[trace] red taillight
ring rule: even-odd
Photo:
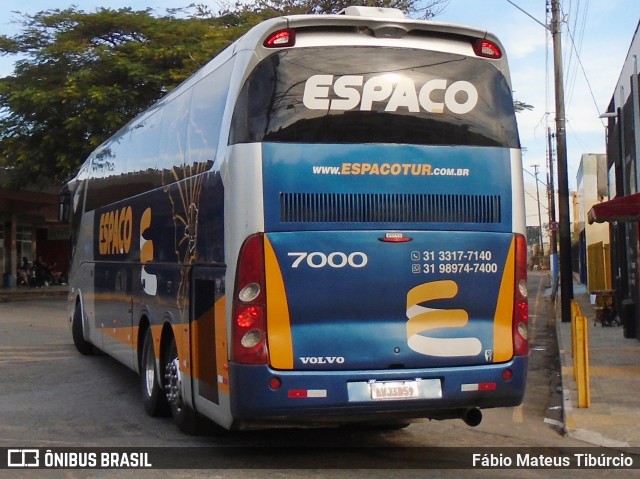
[[[523,356],[527,356],[529,351],[528,338],[528,302],[527,279],[527,246],[525,236],[517,234],[515,237],[516,261],[515,282],[514,303],[513,326],[514,355]]]
[[[268,36],[263,45],[267,48],[276,48],[293,47],[295,44],[295,31],[292,29],[283,29],[285,30],[280,30],[273,33]]]
[[[483,39],[479,39],[474,42],[473,47],[474,51],[477,56],[494,59],[498,59],[502,57],[502,53],[498,45],[490,41]]]
[[[265,276],[263,235],[259,233],[251,236],[247,239],[240,250],[234,292],[232,318],[232,358],[234,362],[245,364],[267,364],[266,331]]]
[[[247,329],[255,325],[260,319],[261,315],[261,308],[258,306],[245,306],[239,305],[237,314],[236,321],[239,327]]]

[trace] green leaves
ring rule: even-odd
[[[255,24],[273,16],[295,13],[335,13],[351,2],[342,1],[260,0],[252,5],[242,4],[216,15],[204,4],[168,11],[165,16],[154,16],[151,9],[135,11],[130,8],[115,10],[104,8],[88,13],[74,7],[48,10],[32,15],[21,15],[21,32],[12,37],[0,35],[0,55],[20,55],[13,74],[0,79],[0,165],[12,172],[15,184],[62,182],[68,178],[95,148],[136,115],[144,110],[206,63]],[[416,0],[379,0],[368,3],[378,6],[396,6],[408,11],[415,11]],[[446,4],[446,0],[430,0],[427,5]]]
[[[0,54],[22,54],[13,75],[0,79],[0,163],[18,173],[20,183],[62,181],[80,165],[92,150],[129,120],[183,80],[213,56],[210,51],[217,51],[233,40],[224,36],[212,37],[209,33],[215,20],[198,18],[153,17],[150,11],[115,10],[101,9],[92,14],[72,8],[64,10],[52,10],[31,16],[22,16],[22,32],[12,38],[0,35]]]

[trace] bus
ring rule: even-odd
[[[181,431],[196,432],[205,418],[227,430],[355,424],[403,427],[417,419],[461,419],[472,426],[480,423],[483,409],[521,405],[527,376],[528,324],[524,198],[521,156],[507,61],[503,46],[493,34],[475,28],[409,19],[394,9],[349,7],[341,14],[279,17],[260,23],[92,152],[62,193],[62,209],[70,221],[72,258],[67,312],[73,341],[81,354],[101,350],[140,374],[143,405],[150,416],[171,414]]]

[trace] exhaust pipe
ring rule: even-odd
[[[481,423],[482,419],[482,413],[479,408],[470,408],[463,413],[462,418],[467,425],[471,427],[476,427]]]

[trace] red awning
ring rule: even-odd
[[[640,193],[615,198],[611,200],[594,205],[588,213],[588,220],[589,224],[595,223],[601,223],[609,221],[640,221]]]

